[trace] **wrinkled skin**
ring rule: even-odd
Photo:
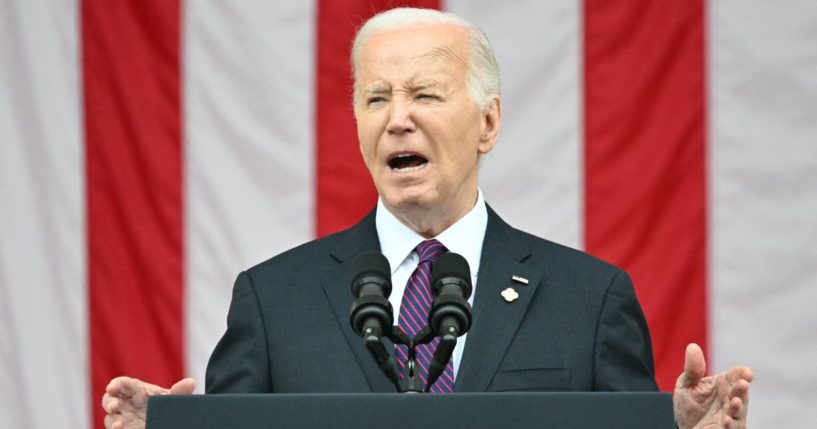
[[[102,398],[102,406],[107,414],[105,418],[105,428],[110,429],[141,429],[145,427],[148,398],[153,395],[164,395],[171,394],[175,395],[192,394],[195,388],[195,381],[189,377],[181,380],[168,389],[141,381],[137,379],[128,377],[118,377],[110,381]]]
[[[360,150],[381,199],[388,210],[407,226],[422,236],[429,238],[436,236],[471,210],[477,199],[478,174],[480,158],[491,151],[496,144],[501,121],[501,102],[498,94],[491,95],[485,107],[477,105],[468,87],[469,40],[466,32],[457,26],[436,24],[380,31],[365,42],[358,59],[356,78],[359,93],[355,107]],[[416,161],[400,168],[392,161],[401,155],[412,155]]]
[[[689,344],[686,350],[684,372],[678,377],[673,397],[675,417],[680,428],[714,428],[745,429],[747,424],[749,385],[754,377],[753,370],[744,366],[737,366],[718,374],[705,377],[706,365],[701,348],[695,344]]]

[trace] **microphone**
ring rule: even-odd
[[[388,298],[392,290],[390,262],[382,254],[374,252],[360,254],[352,265],[355,275],[352,282],[352,294],[356,298],[352,305],[350,313],[350,319],[353,329],[366,340],[379,340],[383,333],[393,325],[393,310]]]
[[[391,292],[391,271],[389,262],[382,254],[375,252],[370,252],[359,255],[352,265],[355,274],[351,285],[352,293],[355,298],[350,311],[350,321],[355,332],[363,337],[363,341],[365,346],[373,356],[379,367],[399,391],[400,387],[399,371],[397,366],[395,357],[388,352],[382,340],[383,334],[390,335],[393,325],[393,309],[387,298]]]
[[[432,293],[434,300],[429,315],[429,324],[434,333],[444,340],[448,335],[453,335],[453,339],[462,335],[469,329],[472,322],[471,307],[467,300],[472,292],[470,268],[466,259],[458,254],[449,252],[440,256],[432,268]]]
[[[449,253],[442,254],[432,267],[432,294],[434,298],[429,314],[429,326],[434,335],[439,336],[440,340],[428,367],[427,383],[423,391],[428,392],[432,385],[443,373],[450,359],[457,342],[457,338],[467,332],[471,324],[471,307],[467,300],[472,292],[470,269],[467,260],[459,254]]]

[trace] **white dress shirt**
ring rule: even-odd
[[[382,253],[389,261],[392,271],[392,292],[389,299],[395,313],[395,320],[399,322],[399,311],[404,291],[410,275],[418,265],[419,258],[414,248],[425,239],[402,223],[379,200],[376,213],[376,227]],[[470,266],[473,291],[468,301],[472,306],[477,283],[477,277],[483,243],[487,226],[488,216],[482,192],[478,189],[478,196],[475,206],[462,218],[434,238],[440,242],[451,252],[459,254],[465,258]],[[459,337],[452,356],[455,378],[459,367],[467,334]]]

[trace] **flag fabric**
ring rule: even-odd
[[[224,330],[232,283],[238,272],[298,244],[348,227],[374,206],[376,194],[359,155],[350,98],[349,46],[356,27],[376,12],[402,4],[457,12],[483,28],[496,50],[503,77],[503,123],[497,148],[481,163],[481,186],[488,202],[510,224],[550,240],[586,250],[629,271],[651,328],[659,386],[670,391],[683,365],[684,345],[698,341],[706,350],[710,373],[745,363],[756,371],[749,416],[753,427],[802,427],[817,394],[817,333],[817,64],[817,3],[800,0],[777,4],[756,0],[581,1],[369,0],[288,2],[189,0],[110,1],[98,0],[6,1],[0,8],[0,427],[102,427],[101,396],[110,377],[125,374],[164,385],[191,375],[202,385],[208,355]]]

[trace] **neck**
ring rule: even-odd
[[[384,206],[402,223],[421,236],[427,239],[436,237],[455,223],[461,219],[473,209],[478,199],[478,192],[475,188],[473,192],[473,198],[466,199],[464,203],[457,206],[448,206],[432,207],[416,206],[396,208],[389,205],[384,200]]]

